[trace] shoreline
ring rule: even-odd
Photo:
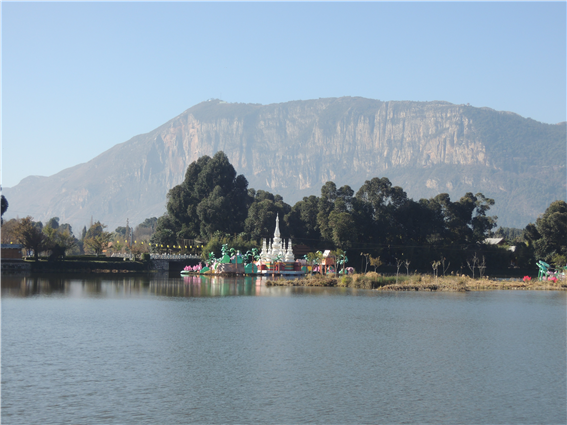
[[[522,280],[496,280],[488,278],[479,278],[475,279],[464,276],[456,276],[436,277],[429,275],[423,275],[399,276],[396,283],[396,276],[383,276],[373,272],[365,274],[357,274],[339,277],[314,275],[299,279],[271,279],[266,282],[267,286],[340,287],[347,288],[368,289],[382,291],[419,291],[462,292],[492,290],[544,290],[567,291],[567,280],[549,281],[540,281],[535,278],[526,282]]]

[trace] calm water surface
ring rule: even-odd
[[[363,290],[308,288],[267,288],[257,279],[163,278],[105,278],[2,277],[2,394],[2,424],[167,424],[202,423],[414,423],[479,424],[566,423],[566,292],[544,291],[497,291],[458,293],[383,293]]]

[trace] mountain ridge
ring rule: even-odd
[[[91,216],[108,224],[111,230],[129,219],[131,223],[138,223],[151,216],[160,216],[165,210],[167,191],[182,181],[188,165],[201,156],[224,150],[237,171],[248,179],[250,187],[280,194],[292,205],[306,195],[317,194],[325,181],[332,180],[339,186],[347,184],[356,190],[369,178],[384,176],[403,188],[411,198],[430,197],[445,191],[457,199],[468,191],[481,192],[497,201],[491,212],[499,216],[499,225],[522,227],[542,213],[551,201],[565,198],[565,157],[558,157],[557,150],[565,152],[565,123],[545,124],[512,113],[445,102],[384,101],[355,97],[342,97],[294,101],[265,105],[222,102],[216,98],[193,106],[150,132],[138,135],[116,145],[87,162],[73,166],[49,177],[27,177],[14,187],[3,189],[8,201],[20,211],[25,210],[37,220],[45,221],[54,216],[78,229],[90,221]],[[530,205],[536,197],[538,205]],[[10,208],[4,217],[10,218]]]

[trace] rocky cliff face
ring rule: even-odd
[[[116,146],[85,164],[81,164],[50,177],[29,177],[13,188],[4,189],[10,204],[44,222],[55,215],[78,229],[90,221],[91,216],[108,224],[111,230],[125,223],[127,216],[133,224],[164,213],[167,191],[182,181],[188,165],[203,155],[211,155],[220,150],[225,152],[238,172],[245,175],[252,187],[281,194],[290,205],[309,194],[318,194],[321,186],[330,179],[339,185],[348,184],[356,191],[367,178],[387,176],[416,199],[446,192],[456,199],[469,190],[495,198],[499,225],[524,226],[542,212],[552,200],[565,198],[565,123],[555,126],[538,123],[513,114],[441,102],[384,102],[368,99],[347,97],[293,102],[269,105],[231,104],[215,100],[196,105],[150,133],[138,136]],[[550,162],[529,155],[543,145],[548,152],[561,151],[564,155]],[[537,186],[539,203],[521,203],[522,199],[532,199]],[[509,208],[518,200],[511,215]],[[521,169],[514,169],[517,164],[523,164]],[[523,183],[527,177],[532,183]]]

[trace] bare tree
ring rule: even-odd
[[[472,273],[472,277],[474,280],[474,270],[477,266],[478,262],[479,261],[476,253],[475,253],[472,259],[467,259],[467,264]]]
[[[411,263],[409,259],[406,259],[405,261],[406,275],[409,276],[409,267],[410,263]]]
[[[448,269],[449,269],[450,263],[451,262],[447,262],[447,264],[445,267],[446,258],[444,257],[442,257],[441,262],[443,274],[443,276],[445,276]]]
[[[370,254],[368,253],[364,254],[363,254],[365,258],[365,262],[364,273],[368,272],[367,271],[368,266],[369,262]]]
[[[438,268],[441,263],[440,261],[434,261],[430,264],[432,264],[432,268],[434,273],[435,278],[437,279],[438,273]]]
[[[483,254],[482,258],[482,262],[477,266],[479,270],[479,274],[481,279],[483,278],[486,267],[486,264],[485,257]]]
[[[403,260],[396,258],[397,273],[396,276],[396,283],[398,283],[398,281],[399,271],[403,263]]]

